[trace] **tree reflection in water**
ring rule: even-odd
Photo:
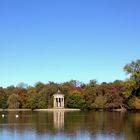
[[[85,140],[92,139],[106,139],[111,140],[113,139],[118,140],[118,139],[125,140],[139,140],[140,138],[140,113],[116,112],[72,112],[57,111],[53,112],[5,112],[5,116],[4,118],[0,117],[0,139],[8,139],[10,140],[14,138],[15,139],[27,139],[32,137],[35,139],[39,138],[44,139],[59,139],[57,138],[64,139],[87,139]],[[15,118],[15,114],[19,114],[19,118]],[[1,114],[3,113],[2,111]]]

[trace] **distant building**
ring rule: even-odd
[[[60,92],[60,90],[58,90],[58,92],[53,95],[54,100],[53,103],[53,107],[56,108],[64,108],[64,94]]]

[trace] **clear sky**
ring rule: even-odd
[[[125,72],[122,70],[125,64],[140,58],[140,0],[0,0],[0,86],[5,86],[16,85],[21,82],[33,85],[39,81],[46,83],[49,81],[59,82],[58,83],[71,80],[78,80],[85,83],[92,79],[96,79],[99,83],[104,81],[109,82],[118,79],[122,80],[126,78]]]

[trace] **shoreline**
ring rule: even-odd
[[[30,109],[0,109],[0,111],[33,111]]]
[[[29,109],[0,109],[0,112],[4,112],[5,111],[9,112],[16,111],[29,111],[42,112],[46,112],[61,111],[65,111],[66,112],[71,111],[69,112],[76,111],[84,111],[84,110],[72,108],[51,108],[47,109],[33,109],[35,110]],[[87,110],[84,112],[90,111],[88,112],[92,111],[96,111],[94,112],[98,111],[101,112],[99,111],[107,112],[105,111],[112,112],[140,112],[140,109],[110,109],[106,110],[102,109],[104,110]]]
[[[69,108],[59,108],[61,109],[57,108],[53,108],[51,109],[35,109],[32,111],[46,111],[50,112],[55,111],[81,111],[81,109],[77,109]]]
[[[44,112],[47,111],[45,112],[59,111],[82,111],[80,109],[66,108],[59,108],[61,109],[57,108],[53,108],[51,109],[33,109],[35,110],[29,109],[0,109],[0,112],[5,111],[33,111],[40,112]]]

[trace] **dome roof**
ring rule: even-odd
[[[55,93],[53,94],[62,94],[64,93],[60,93],[62,92],[59,90]]]

